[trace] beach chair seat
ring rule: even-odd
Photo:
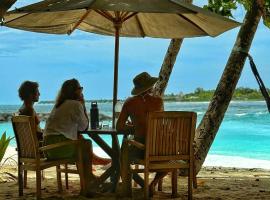
[[[192,112],[176,111],[164,111],[162,112],[148,112],[146,141],[145,145],[132,141],[127,141],[131,144],[145,151],[145,158],[132,163],[132,165],[136,164],[143,165],[144,169],[136,167],[131,168],[133,173],[144,173],[144,195],[145,199],[149,199],[149,172],[173,172],[173,187],[177,187],[177,169],[188,169],[188,199],[192,199],[192,186],[194,182],[194,155],[193,144],[196,122],[196,113]],[[171,188],[175,191],[176,191],[176,188]],[[174,183],[176,178],[176,184]]]
[[[34,134],[31,128],[31,117],[22,115],[17,116],[12,116],[12,124],[15,135],[16,143],[17,141],[18,159],[18,178],[19,192],[19,196],[23,196],[23,184],[24,186],[23,177],[24,176],[23,172],[30,171],[36,171],[36,196],[38,200],[41,196],[41,170],[43,170],[52,167],[56,166],[57,183],[59,191],[62,191],[61,172],[60,165],[66,165],[72,163],[76,163],[81,166],[83,166],[79,160],[83,157],[80,155],[84,152],[78,151],[79,155],[79,159],[75,160],[76,159],[67,159],[49,160],[45,157],[41,157],[40,152],[44,152],[51,149],[56,148],[67,145],[74,145],[78,147],[82,144],[80,140],[67,141],[40,147],[38,139],[36,134]]]
[[[62,180],[61,175],[61,173],[63,173],[65,174],[64,179],[65,177],[65,188],[68,189],[69,189],[69,184],[68,179],[69,181],[68,173],[73,174],[79,174],[77,168],[76,163],[69,163],[61,165],[57,169],[59,173],[60,171],[59,178],[60,182]],[[23,179],[24,179],[23,183],[23,187],[26,188],[27,188],[27,169],[23,170]],[[45,172],[43,169],[41,172],[41,177],[43,181],[45,178]],[[61,183],[59,190],[60,191],[62,191],[62,185]],[[77,169],[74,169],[74,165],[76,168]]]

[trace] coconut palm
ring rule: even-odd
[[[263,16],[264,24],[268,27],[270,27],[270,0],[252,0],[248,1],[242,0],[227,1],[219,0],[210,0],[207,8],[213,11],[217,11],[230,17],[231,13],[230,10],[237,8],[237,3],[242,3],[247,11],[242,25],[237,36],[236,41],[229,57],[223,73],[218,84],[215,92],[209,104],[208,108],[199,125],[197,128],[195,136],[195,149],[196,169],[197,173],[200,169],[214,140],[230,102],[244,66],[245,61],[257,29],[257,27],[262,16]],[[166,77],[165,81],[161,81],[158,89],[158,93],[163,94],[165,90],[169,76],[173,66],[174,65],[169,62],[163,66],[159,77]],[[180,49],[180,45],[172,45],[177,43],[176,40],[172,40],[164,60],[168,60],[171,58],[175,59]]]
[[[265,6],[267,1],[269,7],[269,1],[259,0],[252,0],[250,1],[246,1],[246,8],[248,8],[247,12],[245,16],[244,21],[240,29],[233,48],[224,70],[211,101],[206,112],[197,128],[195,136],[195,140],[196,146],[195,150],[196,166],[197,172],[199,171],[213,142],[216,135],[223,119],[230,102],[244,66],[245,61],[250,48],[258,26],[260,20],[263,15],[264,11],[266,11]],[[266,14],[264,15],[266,20],[265,23],[267,24]]]

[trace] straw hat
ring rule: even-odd
[[[147,72],[143,72],[139,74],[133,79],[134,86],[133,90],[131,92],[132,95],[138,95],[152,88],[155,83],[157,82],[158,78],[156,77],[151,77]]]

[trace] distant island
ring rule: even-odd
[[[95,101],[99,103],[111,103],[112,101],[112,99],[94,99],[90,100],[85,100],[86,103],[96,102]],[[45,101],[39,101],[38,104],[53,104],[56,102],[53,100],[49,100]],[[119,99],[119,101],[125,101],[120,99]]]
[[[172,94],[165,94],[163,98],[165,100],[163,101],[183,102],[195,102],[206,101],[210,101],[213,95],[215,90],[206,90],[200,87],[198,87],[193,92],[185,94],[182,91],[178,94],[170,93]],[[259,89],[255,89],[244,87],[240,87],[235,90],[232,100],[237,101],[255,101],[264,100],[264,99]],[[110,99],[99,99],[95,100],[86,100],[86,103],[90,103],[94,101],[96,101],[100,103],[110,103],[113,101]],[[55,102],[53,101],[40,101],[39,104],[52,104]],[[270,89],[268,87],[267,89],[268,93],[270,93]],[[123,101],[125,100],[121,100],[119,101]]]
[[[193,92],[185,94],[180,92],[179,94],[167,94],[163,97],[164,101],[176,101],[176,102],[180,101],[187,102],[206,101],[210,101],[213,95],[215,90],[205,90],[202,88],[196,88]],[[264,100],[260,90],[258,89],[253,89],[245,87],[240,87],[235,90],[233,95],[232,100],[237,101],[255,101]],[[270,90],[268,87],[267,90],[270,95]]]

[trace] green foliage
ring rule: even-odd
[[[270,0],[264,0],[263,15],[263,22],[266,27],[270,28]],[[250,9],[252,4],[252,0],[238,0],[238,2],[242,4],[245,8],[247,10],[249,10]]]
[[[235,91],[233,95],[233,99],[236,100],[258,100],[262,99],[262,95],[259,90],[252,89],[248,88],[241,87],[236,90]]]
[[[1,137],[0,142],[0,162],[1,162],[3,158],[7,148],[9,144],[9,142],[14,138],[8,137],[6,137],[6,132],[4,132]]]
[[[200,88],[196,88],[193,93],[184,94],[180,93],[179,95],[172,94],[166,95],[164,97],[164,101],[209,101],[212,97],[215,91],[216,90],[203,90],[205,89],[198,87]],[[240,87],[236,89],[232,98],[234,100],[264,100],[264,99],[260,91],[260,90],[242,87]],[[267,90],[269,94],[270,92],[270,90],[268,89]]]
[[[268,27],[269,29],[270,27],[270,0],[265,0],[265,4],[263,18],[264,25]]]
[[[246,10],[252,9],[251,8],[253,0],[208,0],[208,5],[206,5],[202,8],[204,8],[211,11],[226,17],[233,17],[232,12],[233,10],[237,9],[237,8],[240,4],[243,5]],[[270,0],[264,0],[264,6],[263,21],[264,25],[270,28]]]
[[[208,5],[206,5],[202,8],[204,8],[211,11],[221,15],[224,16],[229,17],[233,17],[232,12],[232,10],[237,8],[237,2],[234,0],[208,0]]]
[[[208,101],[212,98],[214,91],[215,90],[204,90],[203,88],[199,87],[198,88],[197,87],[193,93],[190,93],[183,96],[182,100],[185,101]]]

